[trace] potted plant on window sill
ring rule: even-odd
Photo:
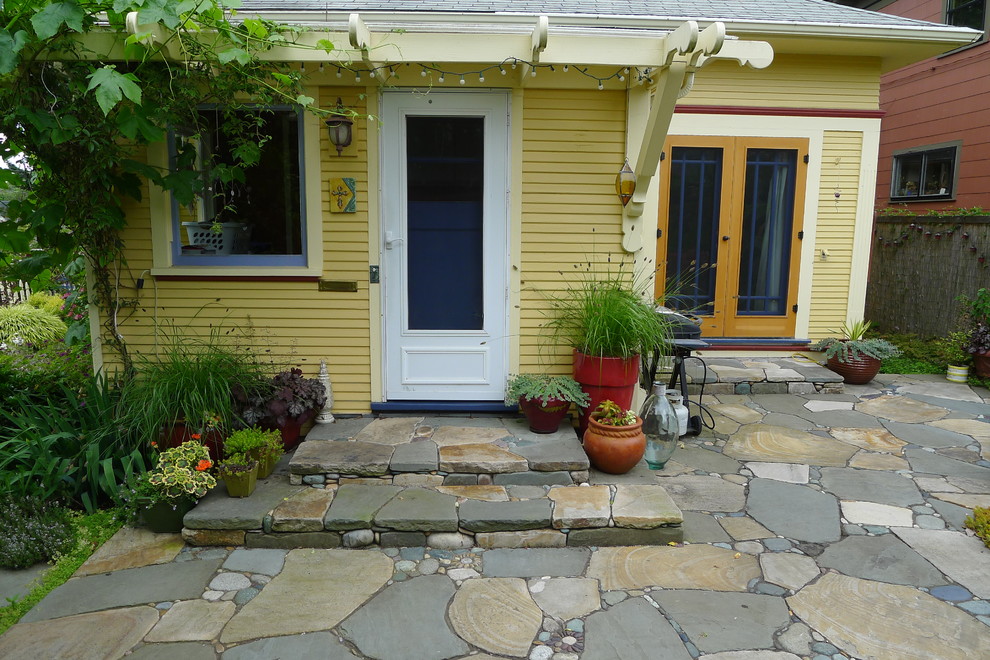
[[[646,438],[642,429],[643,421],[631,410],[627,410],[610,400],[604,400],[589,417],[588,427],[583,436],[583,445],[591,463],[598,470],[612,474],[623,474],[629,471],[643,458],[646,448]]]
[[[530,430],[535,433],[544,434],[556,432],[572,405],[587,406],[590,398],[580,388],[579,384],[570,376],[553,376],[546,374],[520,374],[510,377],[507,385],[505,399],[506,405],[518,404],[528,421]]]
[[[603,400],[610,399],[623,408],[629,408],[639,379],[641,352],[657,350],[667,354],[671,339],[671,325],[664,315],[658,314],[650,293],[649,281],[639,281],[621,267],[615,272],[595,273],[590,265],[578,285],[560,294],[550,294],[551,317],[545,326],[549,331],[551,339],[556,344],[570,345],[573,349],[573,375],[589,398],[589,403],[581,408],[579,431],[584,432],[591,414]]]
[[[303,425],[315,418],[326,401],[326,388],[317,379],[305,378],[301,369],[295,368],[276,374],[266,392],[246,396],[241,416],[248,426],[259,426],[265,429],[281,431],[284,448],[289,451],[298,444]]]
[[[183,517],[210,489],[216,486],[216,478],[210,473],[213,466],[206,446],[194,441],[188,441],[159,454],[157,465],[153,469],[134,478],[130,483],[124,497],[125,507],[134,518],[154,532],[179,532],[182,528]]]
[[[872,324],[870,321],[861,320],[853,322],[843,322],[840,329],[842,336],[825,338],[816,343],[810,350],[823,352],[827,368],[842,376],[845,383],[852,384],[864,384],[870,382],[879,372],[883,359],[900,355],[901,351],[889,341],[878,338],[866,338],[865,334]]]

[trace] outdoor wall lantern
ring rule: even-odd
[[[342,154],[342,150],[351,144],[352,138],[352,131],[353,121],[350,116],[351,112],[342,105],[342,100],[338,96],[336,107],[331,112],[330,118],[326,119],[325,123],[328,129],[330,141],[335,147],[339,156]]]
[[[625,159],[624,164],[618,173],[615,180],[615,186],[616,192],[621,202],[624,207],[628,204],[634,193],[636,185],[636,178],[634,173],[630,166],[628,159]]]

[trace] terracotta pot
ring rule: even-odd
[[[556,432],[563,420],[567,415],[570,407],[570,403],[560,399],[550,398],[545,405],[540,398],[530,399],[523,397],[519,397],[519,407],[525,415],[529,424],[530,431],[540,434],[547,434]]]
[[[183,516],[195,506],[195,501],[188,499],[178,500],[173,509],[173,504],[164,502],[155,502],[139,512],[139,518],[141,523],[153,532],[160,533],[178,533],[183,529]]]
[[[588,427],[583,436],[584,449],[594,467],[600,471],[612,474],[624,474],[633,468],[644,457],[646,446],[646,438],[642,430],[642,419],[638,418],[635,424],[618,427],[602,425],[593,416],[589,418]]]
[[[573,377],[590,398],[589,407],[579,409],[581,414],[579,418],[579,432],[583,434],[588,426],[588,419],[601,402],[607,399],[612,400],[624,409],[629,409],[639,380],[640,356],[629,358],[602,357],[583,354],[575,349],[573,353]]]
[[[871,381],[879,372],[882,361],[865,355],[861,355],[856,360],[848,356],[844,362],[840,362],[837,357],[829,358],[826,365],[829,369],[842,376],[845,383],[852,384],[865,384]]]
[[[983,354],[973,354],[973,366],[975,375],[984,378],[990,378],[990,353],[985,353]]]

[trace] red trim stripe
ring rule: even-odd
[[[678,105],[674,108],[676,113],[691,114],[734,115],[758,115],[843,118],[864,118],[877,119],[886,116],[886,110],[871,110],[819,108],[759,107],[711,105],[713,106],[683,105]]]
[[[239,276],[216,274],[218,275],[158,275],[154,276],[157,281],[225,281],[248,282],[319,282],[320,276],[263,276],[259,275],[249,276]]]

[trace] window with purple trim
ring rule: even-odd
[[[191,151],[182,150],[183,142],[195,142],[196,164],[200,193],[187,205],[173,197],[173,264],[178,265],[254,266],[306,266],[305,204],[303,166],[302,117],[300,109],[289,107],[258,107],[233,112],[215,108],[201,109],[199,133],[192,135],[175,133],[172,148],[173,168],[182,172],[181,160]],[[230,140],[230,129],[235,126],[242,136],[246,130],[253,136],[247,143]],[[241,168],[230,167],[240,155],[253,165]]]

